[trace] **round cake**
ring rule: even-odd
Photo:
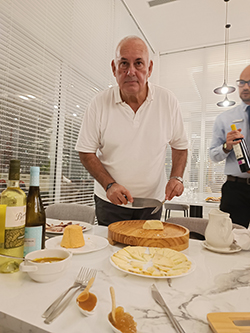
[[[65,248],[77,248],[81,247],[85,245],[85,243],[83,235],[81,226],[77,225],[70,225],[66,227],[64,231],[62,240],[60,245]]]

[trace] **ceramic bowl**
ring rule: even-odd
[[[69,252],[63,249],[42,249],[44,250],[39,250],[28,253],[24,258],[30,260],[25,260],[21,263],[19,267],[20,271],[25,272],[30,276],[30,278],[38,282],[50,282],[57,279],[62,276],[67,268],[72,257],[72,253]],[[42,263],[29,261],[34,259],[43,258],[52,257],[62,258],[64,259],[56,262],[48,262]]]
[[[108,315],[108,319],[107,317],[108,322],[114,333],[121,333],[121,331],[114,326],[111,322],[109,318],[110,318],[111,314],[111,311]]]
[[[121,331],[114,326],[111,322],[109,318],[111,317],[111,311],[108,315],[108,319],[107,317],[108,322],[114,333],[121,333]],[[140,330],[139,332],[137,327],[137,329],[137,333],[142,333]]]
[[[94,314],[97,306],[97,301],[96,304],[93,310],[89,311],[82,309],[79,305],[79,303],[76,299],[76,304],[81,313],[86,316],[89,316]]]

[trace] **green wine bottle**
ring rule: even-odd
[[[15,257],[23,257],[24,245],[25,220],[26,218],[26,194],[19,188],[20,172],[20,160],[11,160],[9,168],[9,179],[7,188],[0,194],[0,202],[2,206],[1,212],[0,233],[1,236],[0,249],[0,273],[11,273],[19,270],[19,265],[21,260],[5,258],[1,256],[3,254]],[[4,214],[4,205],[6,205],[6,211]],[[5,221],[3,220],[5,215]]]
[[[40,194],[39,184],[39,180],[40,168],[35,166],[30,168],[30,185],[27,200],[26,222],[25,227],[24,255],[24,256],[28,253],[37,250],[43,249],[45,246],[45,238],[46,220],[45,211],[42,200]]]

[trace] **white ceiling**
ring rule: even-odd
[[[217,44],[224,43],[225,34],[226,2],[223,0],[177,0],[156,6],[150,7],[147,0],[122,0],[128,8],[156,53],[161,53]],[[249,22],[250,8],[250,0],[232,0],[228,2],[228,21],[231,25],[229,32],[229,42],[250,39],[250,26]]]

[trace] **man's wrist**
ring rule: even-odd
[[[112,186],[112,185],[116,183],[115,181],[110,183],[109,183],[106,188],[106,193]]]
[[[223,147],[223,151],[228,154],[230,152],[232,152],[230,151],[234,148],[228,149],[228,146],[226,142],[224,142]]]
[[[183,185],[183,178],[179,176],[174,176],[170,177],[170,180],[175,179],[182,183]]]

